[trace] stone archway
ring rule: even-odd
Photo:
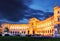
[[[9,32],[9,31],[8,27],[5,27],[4,30],[4,32]]]

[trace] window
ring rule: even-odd
[[[52,32],[50,29],[50,34]]]
[[[60,11],[58,11],[58,14],[60,14]]]
[[[48,32],[49,34],[49,29]]]
[[[25,30],[24,33],[25,35]]]
[[[35,34],[35,31],[33,29],[33,34]],[[39,30],[39,32],[40,32],[40,31]]]
[[[22,32],[23,34],[23,31]]]
[[[58,28],[58,34],[60,34],[60,28]]]
[[[23,34],[25,34],[25,31],[22,31]]]
[[[14,35],[14,30],[13,33]]]
[[[29,35],[29,31],[28,29],[28,33]]]
[[[58,24],[58,27],[60,27],[60,24]]]
[[[60,21],[60,17],[58,17],[58,21]]]
[[[12,33],[12,31],[9,32]]]

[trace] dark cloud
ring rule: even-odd
[[[41,20],[42,19],[43,20],[53,15],[53,13],[51,12],[44,12],[40,10],[35,10],[28,7],[24,4],[23,0],[0,0],[0,10],[1,14],[0,12],[0,18],[4,18],[9,21],[11,22],[12,21],[16,22],[24,20],[22,21],[27,22],[26,20],[28,20],[33,17],[35,17]]]
[[[24,11],[27,7],[28,6],[24,5],[22,0],[18,1],[19,0],[0,0],[0,10],[2,13],[3,17],[9,20],[13,21],[17,21],[23,17],[24,16],[24,12],[23,14]]]
[[[53,12],[46,12],[39,10],[29,9],[25,12],[26,14],[25,13],[24,17],[29,19],[33,17],[35,17],[39,19],[40,20],[44,20],[49,17],[53,15]]]

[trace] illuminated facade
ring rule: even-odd
[[[60,7],[54,7],[54,15],[50,17],[45,20],[42,21],[35,18],[31,18],[28,23],[29,24],[12,24],[6,23],[2,24],[2,26],[1,30],[2,28],[1,32],[3,33],[6,26],[8,28],[10,33],[15,34],[17,33],[20,34],[33,35],[33,34],[37,35],[46,36],[54,36],[55,30],[56,29],[57,30],[56,26],[59,28],[58,24],[59,26],[60,24]],[[60,32],[59,31],[59,33],[60,33]]]

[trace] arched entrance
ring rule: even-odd
[[[28,31],[28,36],[29,34],[29,29]]]
[[[8,27],[5,27],[3,32],[2,36],[9,36],[9,31]]]
[[[35,32],[33,29],[33,34],[34,36]]]
[[[4,30],[4,32],[9,32],[9,31],[8,27],[5,27]]]

